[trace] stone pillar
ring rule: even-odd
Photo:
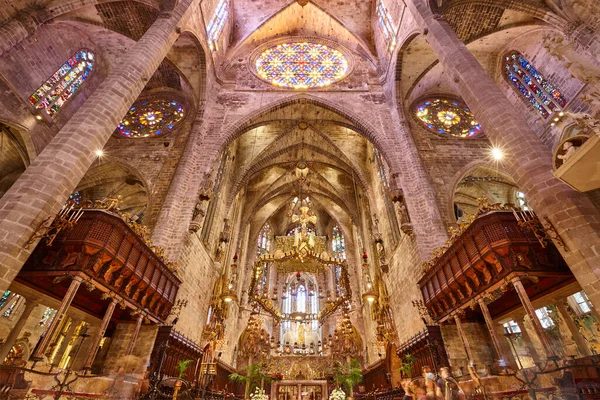
[[[524,315],[515,320],[519,326],[524,341],[528,351],[535,364],[540,364],[540,359],[539,355],[535,349],[535,347],[527,329],[526,328],[524,320]]]
[[[16,18],[15,18],[0,27],[0,55],[4,54],[27,38],[36,31],[39,26],[46,20],[53,17],[43,9],[36,10],[31,8],[30,10],[18,12]]]
[[[131,355],[141,328],[142,323],[144,318],[144,316],[141,312],[138,316],[135,329],[131,337],[126,350],[125,355]]]
[[[86,359],[83,369],[87,370],[91,369],[95,358],[98,351],[99,346],[117,304],[117,299],[113,298],[109,304],[99,328],[98,329],[92,339],[91,349]]]
[[[27,299],[25,308],[4,342],[0,350],[0,364],[5,359],[13,346],[15,342],[18,338],[24,326],[32,312],[39,304],[39,299]]]
[[[392,190],[401,188],[404,195],[406,207],[412,224],[420,257],[424,261],[429,261],[432,257],[432,251],[445,244],[448,238],[447,230],[438,205],[436,192],[421,157],[407,124],[399,113],[398,107],[391,107],[392,125],[396,127],[397,143],[401,147],[395,151],[401,155],[390,167],[391,188]]]
[[[600,35],[592,30],[590,27],[580,22],[571,24],[572,29],[567,29],[567,38],[572,41],[575,50],[586,57],[597,65],[600,65]]]
[[[58,329],[62,324],[62,322],[79,287],[83,280],[80,276],[75,276],[72,281],[64,297],[59,308],[56,313],[41,342],[34,353],[31,357],[32,360],[37,361],[42,360],[49,344],[50,344],[53,337]]]
[[[598,283],[600,270],[600,212],[583,193],[576,192],[553,176],[552,154],[530,126],[520,110],[506,98],[505,89],[501,89],[458,37],[443,16],[433,14],[428,0],[407,0],[407,7],[423,31],[427,41],[438,58],[444,71],[455,84],[461,96],[482,126],[486,135],[494,146],[502,148],[505,154],[502,162],[520,188],[526,195],[530,204],[542,220],[547,216],[566,243],[570,252],[558,247],[581,286],[585,289],[593,303],[600,307],[600,291]]]
[[[5,272],[0,277],[0,291],[7,288],[35,247],[37,242],[32,243],[25,249],[26,244],[46,218],[55,216],[88,169],[97,158],[96,151],[103,148],[118,124],[145,86],[179,36],[179,24],[197,11],[190,6],[194,0],[180,0],[170,13],[161,15],[123,58],[123,62],[110,73],[0,200],[0,264]]]
[[[505,355],[496,331],[493,320],[484,299],[480,298],[478,302],[482,312],[494,347],[499,359],[501,366],[508,366],[508,359]]]
[[[467,357],[469,364],[472,364],[474,361],[471,348],[470,349],[470,344],[465,332],[462,326],[462,323],[459,316],[455,314],[454,318],[457,328],[459,334],[461,338]]]
[[[587,357],[593,355],[585,339],[578,329],[568,310],[568,305],[566,299],[562,299],[558,299],[554,302],[562,319],[564,320],[571,335],[576,344],[578,349],[582,356]]]
[[[500,324],[495,324],[494,328],[496,336],[499,340],[500,347],[503,355],[508,367],[516,371],[519,368],[520,360],[519,361],[514,357],[519,357],[515,347],[515,355],[513,352],[514,343],[511,343],[509,338],[505,336],[504,326]]]
[[[210,186],[211,170],[217,159],[219,149],[213,145],[219,142],[219,125],[225,125],[225,116],[227,112],[216,102],[209,99],[205,105],[206,113],[198,113],[190,132],[188,141],[181,157],[155,225],[152,238],[153,243],[165,249],[165,255],[172,261],[177,261],[182,251],[200,188]],[[205,90],[209,94],[209,87]]]
[[[534,308],[519,277],[514,277],[511,281],[527,314],[531,320],[537,335],[541,343],[548,358],[555,357],[556,355],[541,323],[535,312]]]

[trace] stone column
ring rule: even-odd
[[[520,361],[515,357],[519,357],[518,353],[515,347],[515,355],[513,352],[514,343],[511,343],[511,339],[505,336],[504,326],[500,324],[496,324],[494,327],[497,339],[499,337],[499,342],[502,353],[504,356],[508,367],[516,371],[516,370],[519,369]]]
[[[135,329],[131,337],[126,350],[125,355],[131,355],[141,328],[142,323],[144,318],[144,316],[141,312],[138,316]]]
[[[527,314],[531,320],[537,335],[541,343],[548,358],[557,356],[556,355],[541,323],[535,312],[534,308],[519,277],[514,277],[511,281]]]
[[[437,195],[428,172],[425,167],[418,149],[410,132],[408,125],[399,113],[397,106],[391,108],[392,126],[396,126],[397,144],[400,148],[395,152],[400,155],[390,167],[390,189],[402,189],[408,214],[410,215],[413,230],[416,237],[417,247],[422,261],[428,261],[432,258],[432,251],[445,244],[448,238],[446,227],[437,202]]]
[[[494,323],[486,303],[484,299],[480,298],[478,302],[482,312],[494,347],[499,359],[501,366],[508,366],[508,359],[504,353],[494,325]]]
[[[553,176],[552,154],[530,126],[520,110],[506,98],[505,89],[501,89],[458,37],[443,16],[432,14],[428,0],[407,0],[407,7],[423,31],[427,41],[438,58],[445,72],[454,82],[458,91],[484,129],[486,135],[494,146],[502,148],[505,154],[503,162],[520,189],[525,193],[530,204],[542,220],[547,216],[566,243],[570,252],[558,247],[578,281],[588,294],[592,303],[600,307],[600,287],[597,283],[600,275],[600,212],[583,193],[576,192]]]
[[[210,180],[212,167],[216,163],[219,150],[219,127],[226,124],[225,120],[226,110],[214,100],[208,99],[205,106],[206,112],[198,114],[190,132],[188,141],[182,155],[155,225],[152,238],[153,243],[164,248],[166,256],[172,261],[176,261],[181,253],[192,217],[200,188],[211,186]],[[210,88],[206,88],[206,92],[210,93]]]
[[[590,27],[580,22],[571,24],[572,29],[567,29],[566,35],[568,39],[572,41],[575,50],[597,65],[600,65],[600,35],[592,30]]]
[[[26,305],[24,310],[10,332],[8,336],[4,342],[0,350],[0,363],[5,359],[13,346],[15,342],[18,338],[24,326],[32,312],[39,304],[39,299],[30,298],[26,300]]]
[[[16,17],[0,27],[0,55],[4,54],[20,43],[35,32],[44,21],[54,17],[44,9],[37,10],[32,8],[28,10],[19,12]]]
[[[0,291],[7,288],[35,247],[37,241],[25,248],[26,244],[46,218],[55,216],[88,169],[97,158],[96,151],[103,148],[118,124],[145,86],[179,36],[179,24],[194,12],[190,6],[194,0],[180,0],[170,13],[161,15],[123,59],[123,63],[115,68],[104,80],[0,200],[0,263],[5,271],[0,278]]]
[[[98,351],[99,346],[117,304],[117,299],[113,298],[109,304],[99,328],[98,329],[92,339],[92,343],[90,352],[87,357],[84,365],[83,369],[90,370]]]
[[[535,364],[540,363],[540,358],[534,346],[528,330],[526,329],[524,319],[524,315],[519,318],[519,319],[515,320],[519,326],[524,341],[528,351]]]
[[[37,361],[42,360],[49,344],[50,344],[53,337],[58,329],[62,324],[62,322],[79,287],[83,280],[80,276],[75,276],[72,281],[64,297],[59,308],[56,313],[41,342],[34,353],[31,357],[32,360]]]
[[[459,334],[461,338],[465,351],[466,352],[469,364],[473,364],[474,360],[470,346],[470,344],[462,326],[462,323],[459,316],[455,314],[454,318],[457,328]]]
[[[567,302],[565,298],[561,299],[558,299],[554,302],[562,319],[564,320],[566,325],[582,356],[587,357],[593,355],[585,339],[578,329],[568,310],[568,306]]]

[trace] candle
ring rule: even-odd
[[[514,215],[518,222],[520,222],[520,219],[518,215],[514,209],[512,211]]]

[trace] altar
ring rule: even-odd
[[[271,400],[325,400],[328,398],[327,387],[327,381],[323,380],[283,380],[281,381],[273,381],[271,385]]]

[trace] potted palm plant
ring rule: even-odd
[[[271,380],[271,378],[262,372],[265,366],[261,363],[254,363],[256,364],[251,364],[245,367],[246,374],[233,373],[229,375],[230,381],[237,383],[241,383],[245,384],[245,390],[244,399],[249,400],[253,389],[260,387],[261,391],[262,391],[265,380],[267,382]]]
[[[174,387],[173,400],[176,400],[183,383],[183,378],[187,369],[194,361],[195,360],[189,359],[187,360],[180,360],[177,365],[177,366],[179,373]]]
[[[354,386],[362,381],[363,377],[359,361],[355,359],[353,359],[346,363],[343,363],[339,361],[336,361],[333,367],[333,378],[338,390],[342,385],[348,390],[348,399],[350,400],[354,398],[354,392],[353,390]]]

